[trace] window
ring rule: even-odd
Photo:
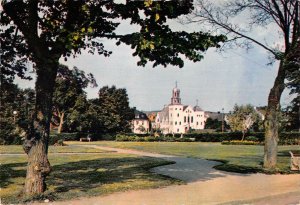
[[[178,112],[177,117],[179,117],[179,113]]]
[[[201,124],[202,126],[202,121]]]
[[[181,125],[181,121],[180,120],[179,125]]]
[[[172,114],[170,114],[170,117],[172,117]]]
[[[179,132],[179,129],[177,129],[177,132]]]
[[[199,123],[200,122],[195,123],[198,125]]]
[[[186,116],[184,116],[184,123],[186,123]]]
[[[188,124],[190,121],[190,117],[188,115]]]
[[[193,115],[191,118],[191,123],[193,123]]]
[[[144,122],[142,122],[142,125],[144,125]]]
[[[175,121],[175,125],[177,125],[177,121]]]
[[[177,108],[174,109],[177,110]]]

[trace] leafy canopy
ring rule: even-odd
[[[167,23],[167,19],[174,19],[181,15],[190,13],[193,8],[193,2],[188,0],[180,1],[153,1],[149,0],[143,1],[127,1],[123,3],[108,0],[104,1],[84,0],[41,1],[33,0],[24,1],[20,0],[8,1],[7,0],[2,2],[4,10],[1,15],[1,44],[6,48],[7,52],[12,52],[13,60],[19,62],[25,57],[36,63],[45,58],[58,59],[62,56],[67,57],[72,55],[75,56],[81,53],[82,49],[86,49],[92,53],[98,53],[102,55],[109,56],[111,51],[106,50],[100,38],[113,39],[117,39],[117,44],[124,43],[130,45],[135,50],[133,55],[139,56],[140,60],[137,65],[145,65],[148,60],[154,62],[154,66],[171,64],[182,67],[183,63],[182,56],[194,61],[198,61],[203,57],[201,53],[211,47],[217,47],[219,42],[226,40],[224,36],[213,36],[207,33],[198,32],[188,33],[184,31],[178,32],[173,32]],[[115,33],[117,28],[123,20],[129,19],[131,25],[138,25],[139,31],[124,35]],[[11,71],[16,69],[15,67],[6,67],[4,68]]]

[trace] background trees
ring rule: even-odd
[[[22,141],[20,136],[22,131],[21,129],[27,129],[30,124],[28,119],[31,117],[31,114],[34,107],[34,98],[35,94],[34,90],[30,89],[21,89],[16,85],[10,82],[11,81],[5,81],[1,82],[0,91],[0,144],[20,143]]]
[[[99,99],[93,99],[89,101],[89,106],[87,112],[88,118],[94,118],[90,122],[89,130],[93,132],[107,133],[130,132],[131,126],[130,128],[130,123],[133,118],[134,120],[134,109],[129,107],[129,101],[126,89],[120,88],[104,86],[99,91]]]
[[[230,39],[230,43],[235,42],[239,46],[243,46],[249,49],[251,42],[266,50],[274,59],[280,61],[277,75],[268,97],[268,104],[265,122],[265,143],[264,166],[267,169],[273,169],[276,167],[277,155],[278,133],[280,112],[280,99],[285,86],[285,81],[290,76],[291,80],[296,77],[295,72],[289,72],[296,69],[299,73],[299,45],[300,30],[299,19],[299,1],[283,0],[231,0],[223,2],[221,1],[197,0],[197,4],[196,8],[191,16],[187,18],[187,22],[197,22],[211,25],[209,29],[214,28],[216,33],[224,32]],[[258,26],[266,27],[271,24],[280,32],[280,35],[283,49],[271,47],[270,45],[251,35],[251,31]],[[248,23],[239,24],[238,17],[245,19],[243,14],[250,15]]]
[[[72,111],[79,110],[78,107],[79,102],[86,98],[86,94],[84,90],[90,84],[95,87],[97,85],[95,80],[92,74],[88,74],[86,75],[84,71],[80,70],[76,67],[71,70],[66,66],[61,65],[59,68],[55,83],[55,87],[53,97],[53,111],[52,124],[58,127],[58,133],[61,133],[64,123],[68,116]]]
[[[233,109],[233,113],[226,116],[226,120],[228,123],[232,131],[238,131],[242,132],[242,141],[244,140],[245,134],[253,125],[254,123],[258,121],[260,116],[254,108],[254,107],[248,104],[249,105],[243,105],[239,106],[236,104]]]

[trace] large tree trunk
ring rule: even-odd
[[[27,173],[25,182],[24,193],[25,195],[29,196],[42,193],[46,190],[46,186],[45,181],[46,177],[50,172],[50,164],[48,160],[48,144],[50,127],[50,123],[52,112],[52,101],[53,91],[56,75],[57,73],[58,61],[52,60],[45,58],[44,60],[37,64],[36,96],[36,105],[34,117],[32,126],[31,130],[26,139],[24,143],[24,149],[28,156],[28,160]]]
[[[284,89],[285,70],[284,65],[284,61],[281,61],[279,67],[278,73],[273,86],[269,94],[267,111],[265,121],[265,134],[264,157],[264,163],[263,165],[265,169],[270,170],[275,169],[276,167],[277,159],[278,139],[279,141],[278,133],[279,123],[280,105],[280,101],[281,95]]]
[[[64,112],[61,112],[59,115],[59,124],[58,128],[57,133],[61,133],[62,131],[63,126],[64,122]]]

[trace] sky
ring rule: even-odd
[[[131,106],[143,111],[160,110],[166,105],[170,103],[171,96],[176,80],[181,91],[182,103],[188,105],[195,105],[197,100],[200,107],[206,111],[221,111],[223,107],[226,113],[233,109],[234,104],[251,104],[255,106],[263,106],[267,104],[268,93],[272,86],[277,73],[278,63],[268,66],[269,61],[267,53],[261,48],[254,46],[254,48],[248,51],[236,48],[227,50],[221,53],[212,48],[205,53],[202,61],[194,63],[186,60],[183,68],[172,67],[174,66],[152,68],[152,64],[148,63],[146,67],[137,67],[138,58],[132,56],[133,51],[128,46],[124,45],[116,46],[115,42],[103,40],[105,48],[114,52],[109,58],[102,56],[89,54],[85,52],[75,58],[69,58],[66,62],[61,59],[61,63],[68,65],[71,69],[74,65],[87,73],[91,72],[95,77],[99,86],[95,88],[86,88],[88,98],[96,98],[101,87],[114,85],[118,88],[126,88]],[[258,39],[265,41],[274,46],[280,41],[274,26],[264,28],[255,28],[252,34]],[[171,22],[171,26],[176,30],[199,31],[199,25],[183,25],[176,22]],[[21,87],[33,87],[35,83],[18,79],[17,82]],[[129,32],[128,27],[128,23],[118,29],[119,34]],[[286,92],[282,97],[282,105],[287,104],[290,98]]]

